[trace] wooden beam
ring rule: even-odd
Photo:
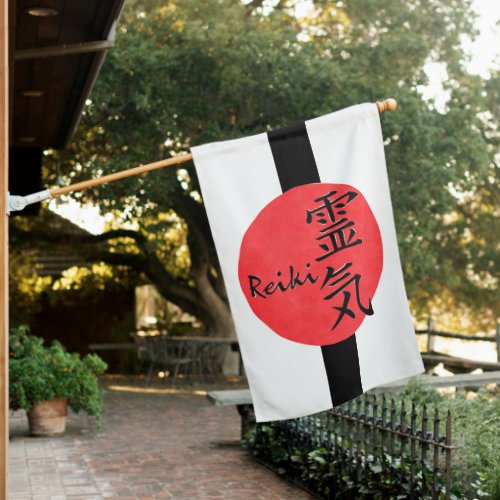
[[[464,370],[471,371],[479,368],[485,371],[496,371],[500,370],[500,362],[493,362],[474,360],[451,356],[434,352],[432,353],[420,353],[425,364],[431,366],[436,366],[441,363],[443,363],[447,369],[452,368],[462,369]]]
[[[38,47],[27,49],[17,50],[14,55],[14,59],[17,61],[22,60],[64,56],[68,55],[83,54],[91,52],[95,52],[104,51],[114,47],[114,41],[110,40],[97,40],[99,41],[94,41],[71,44],[64,44],[56,46],[44,47]]]
[[[497,359],[499,363],[500,361],[500,322],[497,322],[496,327],[496,339],[497,355]]]
[[[430,333],[434,336],[439,337],[457,339],[465,340],[470,341],[488,341],[495,342],[496,338],[492,336],[474,335],[463,334],[450,332],[444,332],[435,330]],[[419,335],[423,334],[428,335],[430,331],[427,329],[420,330],[415,330],[415,334]]]
[[[0,498],[6,499],[8,492],[8,419],[9,412],[8,397],[8,318],[9,314],[8,307],[8,220],[6,210],[6,198],[8,186],[9,114],[9,69],[8,48],[9,44],[8,33],[8,0],[0,0],[0,399]]]

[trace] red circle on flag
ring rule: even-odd
[[[295,342],[312,345],[327,345],[341,342],[356,332],[366,316],[375,313],[371,303],[378,285],[383,265],[382,239],[376,219],[362,193],[351,185],[315,183],[299,186],[288,191],[271,201],[257,216],[247,230],[241,243],[238,272],[241,288],[253,312],[278,335]]]

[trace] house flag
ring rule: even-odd
[[[285,128],[240,139],[214,143],[191,148],[225,282],[256,415],[257,422],[294,418],[326,410],[351,399],[374,387],[424,372],[410,316],[399,257],[385,161],[379,114],[376,105],[370,103],[355,106]]]

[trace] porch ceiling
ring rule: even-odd
[[[15,147],[64,148],[78,124],[82,109],[94,83],[104,58],[105,50],[113,45],[114,29],[122,8],[124,0],[10,0],[10,65],[11,71],[10,80],[10,145]]]

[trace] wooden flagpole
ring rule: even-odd
[[[79,191],[91,187],[151,171],[158,169],[181,164],[192,160],[192,154],[186,154],[175,157],[147,164],[111,174],[98,178],[85,181],[62,187],[49,190],[51,197],[55,197],[72,192]],[[380,114],[385,111],[392,111],[396,109],[398,102],[394,99],[390,98],[383,101],[375,103]]]
[[[8,174],[9,126],[9,93],[8,89],[9,75],[8,42],[8,0],[0,0],[0,399],[0,499],[6,499],[8,494],[8,435],[9,429],[8,414],[8,346],[9,330],[8,321],[9,317],[8,302],[8,229],[7,206]]]
[[[184,163],[193,159],[191,154],[184,154],[169,159],[163,160],[132,168],[97,178],[50,190],[51,197],[55,197],[60,195],[82,190],[90,187],[114,181],[124,178],[141,174],[147,172],[162,168]]]

